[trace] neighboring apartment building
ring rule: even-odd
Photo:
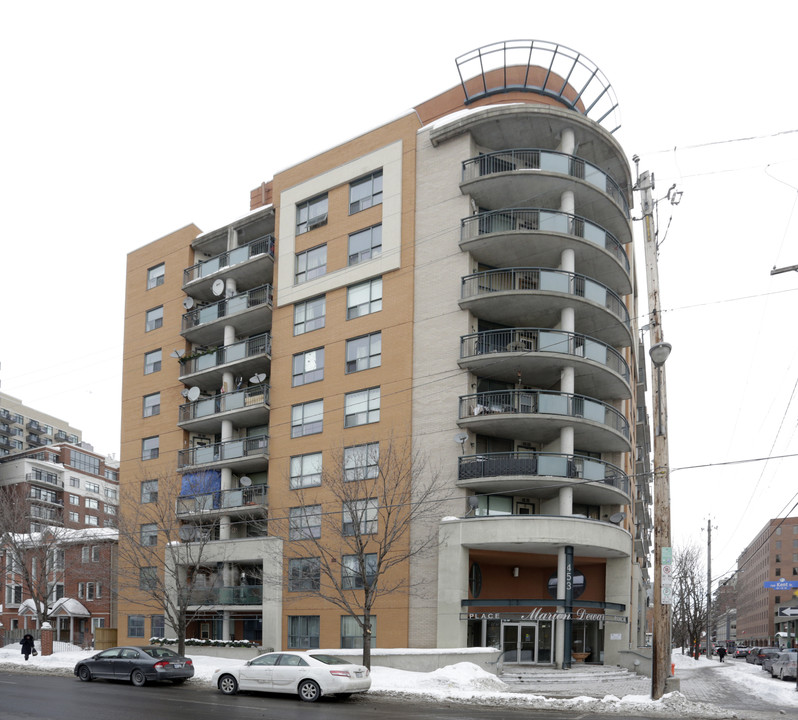
[[[798,581],[798,517],[770,519],[740,555],[737,562],[737,641],[749,646],[760,645],[777,646],[776,633],[783,630],[777,618],[779,607],[793,605],[793,588],[776,589],[765,584],[786,581],[787,586]]]
[[[18,399],[4,393],[0,392],[0,458],[23,450],[39,448],[55,443],[66,442],[77,444],[81,442],[81,432],[70,426],[67,422],[26,406]]]
[[[448,489],[449,505],[434,524],[413,526],[410,535],[434,533],[436,552],[406,560],[407,587],[377,601],[372,629],[375,647],[500,646],[506,662],[560,663],[571,659],[616,663],[622,650],[644,645],[650,525],[650,440],[645,405],[645,357],[634,320],[639,316],[631,219],[633,180],[625,154],[614,137],[615,95],[600,70],[575,52],[547,43],[524,41],[491,46],[457,59],[462,82],[397,119],[281,172],[251,193],[249,214],[206,234],[191,224],[128,255],[125,325],[121,477],[139,507],[120,509],[131,516],[152,502],[174,507],[186,544],[203,537],[208,567],[187,580],[205,599],[187,635],[249,639],[274,648],[358,646],[360,631],[344,611],[295,587],[296,568],[312,573],[314,558],[302,557],[292,532],[300,518],[313,533],[320,515],[341,512],[321,478],[343,455],[346,472],[374,472],[391,446],[406,437],[429,463],[424,474],[411,478],[415,489],[436,475]],[[138,602],[119,603],[119,642],[136,642],[157,632],[145,620],[161,621],[145,594]],[[330,537],[329,553],[341,553],[340,538]],[[380,523],[381,509],[375,505],[370,522]]]

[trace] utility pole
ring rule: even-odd
[[[711,641],[712,619],[712,594],[711,587],[712,583],[711,566],[711,519],[708,519],[707,524],[708,541],[707,542],[707,609],[706,642],[706,656],[708,660],[712,656]]]

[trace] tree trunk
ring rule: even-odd
[[[371,648],[371,636],[372,636],[370,615],[366,613],[363,619],[363,643],[362,664],[370,670]]]

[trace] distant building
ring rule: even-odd
[[[40,448],[54,443],[67,442],[75,444],[81,443],[81,431],[72,427],[65,421],[25,405],[18,399],[4,393],[0,392],[0,457],[24,450]]]

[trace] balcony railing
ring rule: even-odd
[[[201,465],[227,461],[253,456],[262,456],[268,453],[268,435],[261,435],[252,437],[243,438],[178,451],[178,467],[182,468],[190,466]]]
[[[558,415],[589,420],[605,425],[629,439],[629,424],[625,417],[615,408],[605,403],[585,396],[561,392],[524,389],[484,392],[460,397],[459,415],[460,419],[476,416],[499,414],[521,414]]]
[[[249,506],[258,506],[265,507],[267,503],[267,486],[262,485],[253,486],[227,490],[222,490],[188,496],[179,496],[176,501],[176,515],[181,516],[203,514],[218,511],[241,508]]]
[[[218,414],[250,407],[269,405],[269,385],[258,385],[245,388],[238,391],[229,392],[181,405],[179,409],[179,423],[186,422]]]
[[[555,151],[540,149],[509,149],[482,155],[463,161],[462,174],[462,181],[466,182],[499,173],[522,171],[541,171],[562,174],[583,180],[610,196],[623,211],[627,219],[630,217],[629,207],[624,193],[615,181],[606,173],[598,167],[579,157]]]
[[[222,347],[208,353],[189,359],[182,363],[181,376],[192,374],[248,358],[271,353],[271,337],[270,333],[264,333],[230,345]]]
[[[41,434],[48,434],[50,430],[49,426],[43,425],[38,422],[34,420],[29,420],[25,426],[28,431],[32,433]]]
[[[595,361],[605,366],[619,375],[628,383],[630,379],[630,370],[628,364],[620,353],[605,343],[582,334],[541,328],[511,328],[485,331],[467,335],[461,337],[460,358],[468,358],[492,353],[515,352],[537,352],[560,353]]]
[[[41,446],[47,444],[46,438],[33,434],[29,434],[25,437],[25,441],[30,445],[35,446]]]
[[[509,208],[500,210],[488,211],[461,219],[461,241],[465,242],[485,235],[519,231],[538,231],[560,233],[584,239],[604,249],[616,258],[626,271],[630,271],[629,259],[621,243],[609,232],[600,226],[574,214],[539,208]]]
[[[609,463],[585,456],[523,451],[519,452],[489,453],[459,457],[458,480],[465,481],[493,477],[520,476],[524,475],[557,477],[604,483],[613,487],[628,495],[629,491],[629,478],[621,469]]]
[[[263,590],[263,585],[241,585],[236,586],[205,588],[190,588],[183,591],[182,596],[187,599],[189,605],[199,606],[204,605],[258,605],[262,604]]]
[[[212,275],[220,270],[240,263],[262,254],[267,254],[273,258],[275,245],[273,235],[269,234],[229,251],[227,251],[184,270],[184,277],[183,284],[186,285],[195,280]]]
[[[26,473],[26,481],[29,482],[42,483],[56,486],[62,488],[64,487],[64,482],[56,475],[52,473],[35,472]]]
[[[271,307],[273,296],[272,285],[264,285],[244,293],[238,294],[226,299],[191,310],[182,316],[182,333],[197,326],[213,322],[224,317],[229,317],[260,305],[266,304]]]
[[[519,291],[544,291],[555,292],[587,299],[604,307],[617,317],[628,329],[630,325],[629,312],[621,298],[606,286],[580,274],[560,270],[541,268],[505,268],[476,273],[462,277],[461,296],[463,300],[474,298],[496,292]]]

